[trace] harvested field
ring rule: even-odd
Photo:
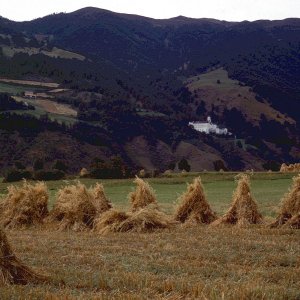
[[[1,287],[1,299],[21,299],[26,295],[32,299],[128,299],[298,299],[300,295],[299,287],[300,269],[300,230],[288,228],[269,228],[262,224],[253,224],[247,228],[202,226],[196,225],[185,227],[180,225],[167,229],[159,229],[153,233],[133,232],[119,232],[102,235],[92,231],[84,232],[60,231],[54,232],[48,229],[31,228],[20,231],[15,229],[7,231],[8,239],[12,242],[15,253],[27,265],[51,275],[53,282],[65,281],[65,286],[60,286],[53,283],[21,286],[17,285]],[[292,183],[292,174],[271,173],[255,173],[251,179],[251,193],[258,203],[261,212],[266,219],[275,221],[276,213],[275,208]],[[201,177],[208,201],[212,209],[220,215],[224,214],[230,205],[233,190],[237,187],[234,181],[235,174],[203,173]],[[189,174],[184,177],[175,174],[170,178],[147,179],[154,191],[161,210],[170,215],[174,213],[174,200],[186,190],[186,182],[191,183],[198,174]],[[135,185],[132,180],[103,180],[106,194],[116,210],[131,211],[131,205],[126,198],[127,193],[134,189]],[[55,201],[57,190],[69,183],[61,182],[48,182],[50,193],[50,209]],[[87,186],[94,185],[96,180],[81,179]],[[4,194],[7,184],[0,184],[0,194]],[[126,215],[115,215],[126,221]]]
[[[46,272],[54,275],[55,280],[65,279],[66,286],[59,288],[50,284],[46,285],[8,286],[1,289],[1,300],[15,299],[29,294],[31,298],[41,299],[45,297],[63,299],[208,299],[298,299],[300,295],[299,287],[300,269],[299,255],[300,251],[299,230],[269,229],[257,227],[246,229],[196,226],[192,228],[179,228],[175,230],[144,234],[138,233],[118,233],[101,236],[94,233],[80,233],[35,231],[10,231],[9,236],[14,242],[15,251],[32,267],[41,268]]]

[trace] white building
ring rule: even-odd
[[[24,95],[25,98],[36,99],[36,94],[32,91],[26,91],[25,90]]]
[[[202,132],[207,134],[211,134],[213,133],[219,135],[231,135],[227,128],[219,128],[217,124],[213,124],[211,120],[211,117],[207,117],[207,122],[189,122],[189,126],[193,127],[196,131]]]

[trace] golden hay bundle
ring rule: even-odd
[[[203,223],[208,224],[216,220],[216,214],[212,210],[208,202],[207,202],[203,187],[201,182],[201,178],[199,177],[194,179],[193,183],[189,184],[186,192],[181,195],[179,199],[181,203],[178,207],[175,216],[175,220],[183,223],[188,220],[192,220],[198,223]]]
[[[0,229],[0,286],[8,284],[17,284],[40,283],[49,281],[48,277],[38,274],[22,263],[15,255],[12,250],[8,241],[5,233]]]
[[[59,190],[57,196],[57,200],[50,215],[49,221],[59,221],[59,230],[71,229],[75,231],[80,231],[92,228],[94,220],[97,214],[102,213],[112,207],[105,195],[102,185],[98,184],[93,188],[87,189],[85,185],[84,185],[77,181],[77,184],[67,186]]]
[[[284,163],[281,165],[280,172],[284,173],[291,172],[300,172],[300,163],[298,163],[287,165]]]
[[[300,211],[299,213],[295,215],[286,222],[283,226],[286,227],[294,229],[300,229]]]
[[[1,207],[2,207],[2,212],[0,216],[0,221],[1,225],[7,228],[14,228],[27,226],[32,225],[41,224],[43,220],[48,214],[48,192],[47,187],[44,182],[39,182],[35,184],[30,184],[24,180],[23,185],[19,187],[15,186],[9,186],[7,196],[3,200]]]
[[[225,215],[212,223],[213,225],[226,224],[235,224],[239,226],[242,226],[250,224],[257,224],[262,223],[262,216],[258,210],[257,204],[251,195],[250,190],[250,179],[249,175],[243,174],[238,176],[239,178],[237,187],[233,195],[232,205]]]
[[[294,216],[296,220],[298,218],[296,217],[300,212],[300,174],[297,176],[293,177],[293,183],[291,187],[287,193],[286,193],[281,201],[281,205],[280,212],[275,222],[271,224],[271,227],[278,227],[285,224],[286,223],[291,219],[292,219]]]
[[[90,174],[88,170],[86,168],[82,168],[80,171],[79,176],[82,177],[86,177]]]
[[[134,212],[147,206],[151,204],[155,206],[157,206],[157,202],[154,190],[151,188],[149,184],[138,177],[133,181],[137,184],[136,190],[135,191],[130,193],[129,195],[129,199],[131,203],[131,211]]]
[[[96,183],[95,187],[90,189],[91,194],[92,192],[92,197],[91,199],[96,209],[98,214],[100,214],[112,208],[112,205],[108,198],[107,198],[105,194],[103,185],[98,183]]]
[[[99,232],[100,234],[104,234],[112,232],[151,232],[157,229],[164,229],[168,228],[177,223],[170,219],[167,215],[157,209],[156,206],[151,205],[134,212],[126,214],[126,213],[113,210],[107,212],[100,217],[97,221],[95,225],[95,231]]]
[[[98,232],[102,234],[113,232],[118,232],[119,230],[118,229],[121,223],[127,219],[129,217],[127,213],[118,211],[114,209],[112,209],[104,213],[98,218],[95,220],[94,227],[94,231]]]
[[[118,230],[120,232],[134,231],[137,232],[149,232],[153,231],[157,229],[164,229],[169,228],[176,223],[171,220],[169,216],[164,213],[160,211],[154,206],[150,205],[133,213],[128,216],[130,217],[125,220],[119,225]]]

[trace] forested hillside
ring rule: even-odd
[[[0,17],[0,78],[59,83],[60,92],[51,93],[47,100],[70,105],[79,113],[72,120],[50,116],[51,122],[46,122],[38,105],[30,101],[37,110],[29,115],[37,121],[28,122],[29,114],[21,110],[27,107],[12,108],[1,97],[1,155],[0,167],[5,170],[13,165],[15,160],[22,160],[28,167],[32,162],[32,157],[37,153],[49,162],[58,157],[68,165],[73,173],[85,166],[89,167],[94,159],[100,157],[105,161],[116,155],[121,156],[125,164],[133,169],[141,168],[166,170],[183,159],[187,160],[193,170],[214,169],[219,160],[225,168],[236,170],[245,169],[276,169],[281,162],[294,162],[300,159],[300,115],[298,111],[300,90],[300,19],[290,19],[278,21],[228,22],[209,19],[193,19],[181,17],[165,20],[157,20],[138,16],[119,14],[95,8],[87,8],[68,14],[57,14],[27,22],[14,22]],[[213,121],[228,128],[234,134],[230,137],[208,136],[197,132],[188,127],[189,120],[202,121],[212,115]],[[69,146],[68,150],[53,146],[56,150],[49,150],[48,143],[57,140],[59,135]],[[72,159],[83,156],[82,165],[72,166]],[[10,148],[12,144],[17,156],[9,156]],[[11,122],[17,115],[19,127]],[[16,115],[10,114],[13,109],[18,111]],[[47,95],[52,91],[44,90]]]

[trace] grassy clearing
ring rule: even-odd
[[[194,299],[299,299],[300,295],[299,287],[300,269],[300,231],[287,229],[269,229],[257,224],[245,229],[230,227],[190,226],[179,226],[174,229],[155,232],[150,234],[118,233],[101,236],[94,232],[82,233],[66,232],[53,232],[36,228],[19,231],[6,231],[16,253],[25,264],[52,275],[56,283],[43,285],[9,286],[0,288],[1,299],[23,299],[25,294],[27,299]],[[274,216],[273,210],[291,183],[293,174],[267,173],[255,173],[252,179],[252,191],[264,216]],[[234,179],[235,173],[207,173],[200,175],[211,206],[221,215],[229,206],[235,184]],[[196,174],[190,174],[185,177],[178,175],[168,178],[156,178],[148,180],[154,188],[164,211],[173,212],[174,202],[178,195],[186,189],[186,182],[191,182]],[[117,208],[130,208],[126,195],[135,188],[132,180],[102,180],[106,193]],[[54,197],[57,190],[68,182],[59,181],[47,183],[50,189],[50,205],[54,204]],[[81,181],[88,186],[95,184],[96,180],[86,179]],[[5,193],[6,184],[0,183],[0,193]],[[66,282],[65,286],[58,285],[62,278]]]
[[[199,88],[210,86],[216,87],[220,89],[231,89],[235,87],[239,87],[239,83],[237,80],[233,80],[228,77],[228,72],[221,68],[210,72],[189,78],[187,82],[192,90]],[[216,83],[219,79],[220,84]]]
[[[2,46],[2,50],[4,55],[7,57],[11,58],[15,55],[19,53],[25,53],[29,55],[30,56],[32,55],[43,54],[47,56],[55,58],[70,59],[75,59],[83,61],[85,58],[84,56],[73,52],[67,51],[59,48],[53,47],[52,51],[42,50],[39,48],[30,47],[18,48],[7,46]]]
[[[36,87],[53,88],[58,88],[59,86],[59,84],[58,83],[50,82],[46,82],[27,80],[19,80],[4,78],[0,78],[0,82],[1,82],[13,85],[24,85],[28,87],[29,86]]]
[[[55,121],[56,121],[59,123],[64,123],[67,125],[71,125],[77,122],[77,119],[74,117],[58,114],[52,113],[48,113],[41,107],[35,106],[35,110],[20,110],[6,111],[12,113],[21,115],[25,114],[26,115],[30,115],[37,118],[41,117],[43,115],[47,114],[50,120]]]
[[[0,93],[7,93],[13,95],[21,94],[22,93],[27,90],[32,89],[32,87],[24,85],[11,84],[2,82],[0,82]],[[42,90],[42,88],[34,87],[35,90]]]
[[[197,98],[200,100],[204,99],[208,110],[209,106],[213,105],[218,106],[221,110],[225,108],[229,109],[236,108],[244,112],[246,112],[247,118],[252,120],[252,122],[259,122],[260,120],[261,113],[263,113],[268,117],[282,123],[286,121],[290,123],[294,123],[294,120],[288,118],[279,112],[270,107],[266,101],[262,102],[257,100],[257,96],[249,86],[241,86],[238,81],[230,79],[226,70],[221,68],[200,75],[188,78],[185,82],[186,86],[191,92],[196,93]]]

